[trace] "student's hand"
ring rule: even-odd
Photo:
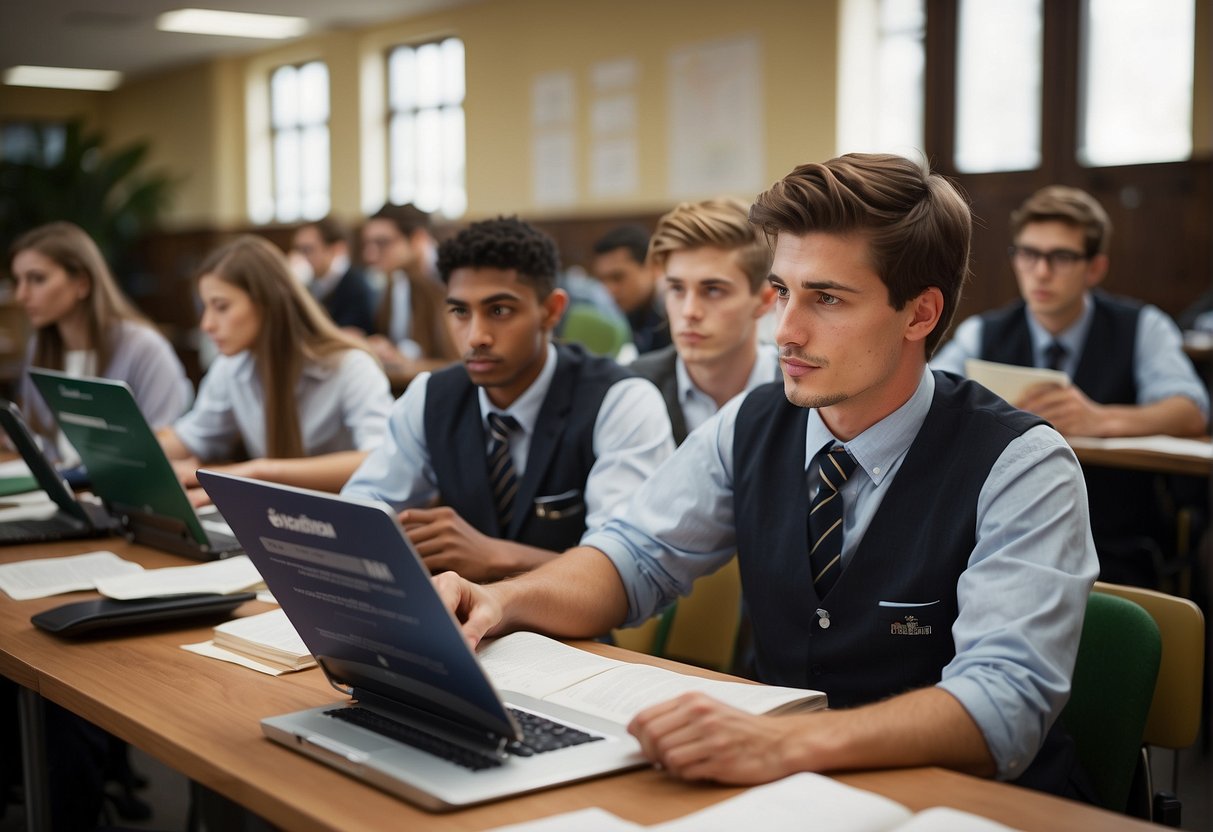
[[[208,493],[201,487],[197,485],[186,489],[186,495],[193,507],[198,508],[209,505],[213,502]]]
[[[638,739],[646,756],[676,777],[687,780],[709,780],[731,784],[750,785],[770,782],[793,772],[785,749],[791,723],[797,717],[752,715],[722,703],[702,693],[689,693],[644,710],[633,718],[628,727],[629,732]]]
[[[171,464],[176,475],[182,486],[186,489],[198,489],[199,483],[196,474],[197,469],[202,465],[198,458],[192,456],[187,458],[171,460]]]
[[[433,575],[452,570],[470,581],[481,582],[496,580],[517,571],[497,561],[494,556],[499,548],[497,540],[481,533],[450,507],[443,506],[434,508],[413,508],[402,511],[398,517],[411,541]]]
[[[1027,390],[1016,406],[1024,410],[1035,414],[1049,421],[1057,431],[1066,436],[1104,436],[1103,407],[1089,399],[1080,389],[1073,385],[1064,387],[1046,383],[1035,385]]]
[[[460,622],[462,631],[470,646],[474,649],[485,636],[493,634],[503,620],[503,610],[492,590],[464,579],[454,572],[447,571],[436,575],[431,579],[444,604]]]

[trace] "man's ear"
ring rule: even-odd
[[[1093,288],[1103,281],[1107,274],[1109,266],[1109,257],[1105,254],[1096,254],[1087,262],[1086,285],[1088,289]]]
[[[771,310],[775,299],[775,288],[768,283],[764,283],[757,293],[760,302],[754,313],[754,319],[760,318]]]
[[[569,296],[565,290],[556,288],[540,303],[543,310],[542,328],[548,332],[553,331],[559,323],[568,306]]]
[[[916,297],[910,300],[907,305],[910,315],[906,323],[905,337],[909,340],[914,341],[925,340],[935,329],[940,322],[943,313],[944,301],[942,291],[937,287],[932,286],[925,290]]]

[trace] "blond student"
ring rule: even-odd
[[[391,398],[387,380],[376,360],[353,339],[339,331],[303,286],[291,276],[284,255],[265,239],[246,235],[212,253],[199,270],[198,289],[203,307],[201,330],[213,340],[220,354],[202,381],[194,408],[158,436],[197,505],[208,501],[193,472],[202,464],[259,479],[330,491],[338,491],[366,455],[382,441]],[[244,456],[246,461],[224,466],[212,465]]]
[[[61,370],[73,375],[100,376],[127,382],[148,423],[157,428],[171,423],[187,409],[193,392],[181,363],[168,341],[139,313],[119,289],[96,243],[78,225],[59,221],[30,230],[18,238],[10,247],[8,265],[15,284],[15,299],[27,317],[32,331],[24,366]],[[21,373],[19,401],[35,428],[49,438],[57,437],[53,419],[26,372]],[[56,445],[70,457],[75,454],[66,443]]]

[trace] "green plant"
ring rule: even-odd
[[[151,227],[168,203],[174,182],[162,173],[142,171],[149,147],[144,141],[112,149],[105,148],[104,135],[78,121],[69,122],[62,131],[61,154],[51,149],[60,143],[49,127],[39,129],[39,147],[19,159],[0,160],[0,252],[7,252],[12,241],[25,231],[51,221],[62,220],[73,221],[93,237],[112,266],[126,259],[134,242]]]

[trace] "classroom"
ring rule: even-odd
[[[0,830],[116,830],[706,828],[914,829],[1213,828],[1208,609],[1213,600],[1213,67],[1211,0],[818,0],[561,2],[557,0],[245,0],[197,10],[164,0],[43,0],[0,8],[0,716]],[[275,655],[233,657],[230,629]],[[64,605],[98,599],[81,622]]]

